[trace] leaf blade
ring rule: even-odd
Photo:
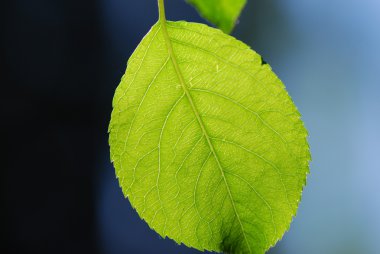
[[[288,227],[295,212],[308,169],[309,154],[306,141],[306,133],[297,111],[281,83],[268,66],[261,64],[261,57],[237,40],[207,26],[183,22],[167,22],[167,31],[174,56],[174,61],[167,48],[167,39],[160,24],[156,24],[138,47],[129,61],[127,71],[115,94],[110,130],[111,157],[114,163],[122,189],[142,218],[163,237],[168,236],[176,241],[201,250],[227,251],[237,253],[263,253],[279,239]],[[294,172],[296,167],[302,173]],[[190,95],[186,95],[186,88]]]
[[[228,34],[232,31],[240,14],[246,3],[246,0],[187,0],[187,2],[196,8],[201,15],[203,17],[208,20],[212,23],[216,25],[221,30]]]

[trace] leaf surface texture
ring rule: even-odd
[[[230,33],[234,27],[237,19],[239,16],[246,3],[246,0],[188,0],[188,2],[196,8],[204,18],[208,20],[226,33]]]
[[[307,134],[297,110],[281,82],[273,72],[268,64],[263,64],[260,56],[243,43],[216,29],[200,24],[184,22],[168,22],[155,24],[139,45],[128,62],[128,67],[114,96],[112,117],[109,128],[110,136],[111,156],[122,191],[142,218],[159,234],[200,250],[221,251],[231,253],[263,253],[276,243],[288,228],[296,211],[306,179],[310,157],[308,145],[306,140]]]

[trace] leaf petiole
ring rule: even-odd
[[[159,21],[163,23],[167,22],[166,21],[165,11],[164,0],[158,0],[159,17]]]

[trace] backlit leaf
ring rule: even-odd
[[[308,171],[310,156],[306,138],[307,134],[296,108],[282,83],[272,71],[269,65],[262,62],[262,58],[245,44],[218,30],[201,24],[182,22],[158,22],[143,39],[129,60],[126,72],[114,95],[112,118],[109,126],[111,155],[122,190],[140,216],[160,235],[200,250],[221,251],[231,253],[263,253],[276,243],[288,228],[296,212]]]
[[[230,33],[234,27],[237,19],[239,16],[246,3],[246,0],[188,0],[188,2],[196,8],[204,18],[208,20],[226,33]]]

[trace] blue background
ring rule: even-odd
[[[110,117],[112,96],[125,69],[127,60],[141,39],[157,19],[156,0],[114,0],[80,1],[15,0],[6,2],[2,18],[0,75],[2,82],[1,107],[5,129],[2,135],[6,145],[4,169],[2,175],[2,198],[5,205],[5,217],[6,244],[1,247],[8,253],[104,253],[111,254],[134,253],[200,253],[179,245],[168,239],[162,239],[144,223],[123,196],[109,161],[107,126]],[[296,218],[282,240],[268,253],[295,254],[378,254],[380,249],[380,8],[380,2],[376,0],[297,1],[293,0],[249,0],[233,35],[248,44],[264,58],[283,81],[302,115],[309,132],[312,156],[311,171]],[[166,0],[167,19],[204,22],[194,9],[181,0]]]

